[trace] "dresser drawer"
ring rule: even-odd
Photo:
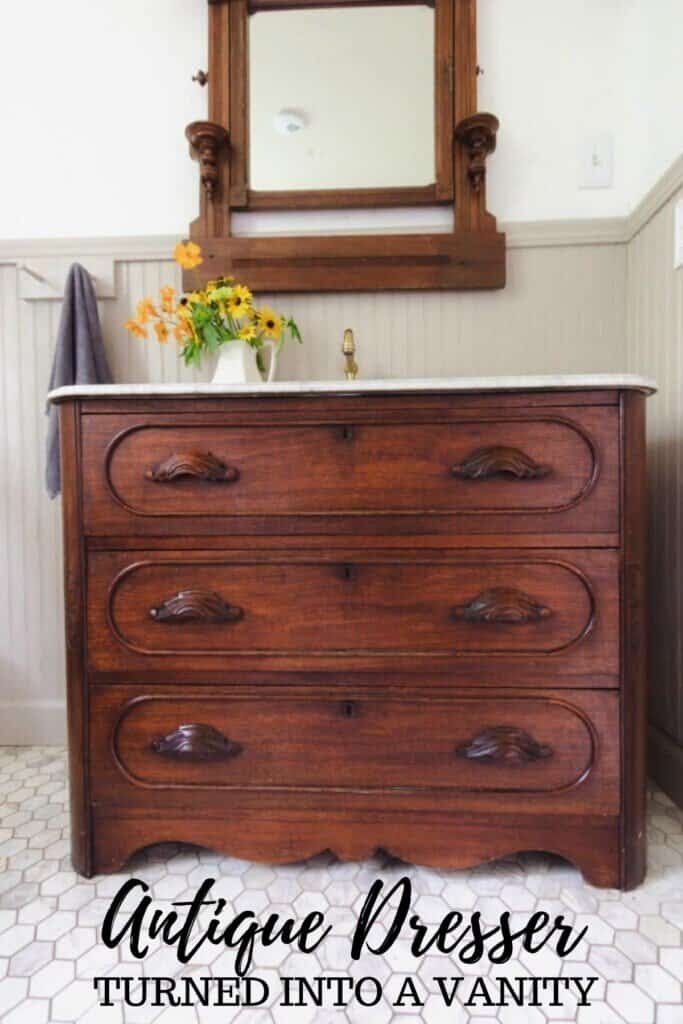
[[[93,800],[108,803],[130,790],[277,790],[452,791],[538,798],[580,797],[580,790],[590,782],[596,812],[615,810],[617,798],[617,700],[613,694],[560,697],[544,693],[526,697],[477,696],[446,700],[400,700],[354,695],[342,699],[273,697],[258,701],[212,693],[193,697],[166,695],[122,699],[111,694],[95,698],[91,742],[93,762],[102,764],[102,750],[111,752],[93,787]]]
[[[262,530],[264,520],[277,520],[277,532],[319,532],[334,523],[334,531],[386,532],[388,527],[409,532],[611,532],[618,526],[618,413],[615,407],[573,407],[524,412],[514,411],[425,422],[368,422],[344,413],[343,403],[333,404],[327,422],[259,422],[235,425],[215,415],[207,424],[165,415],[91,415],[83,417],[84,517],[89,533],[246,533]]]
[[[103,672],[136,668],[195,671],[228,668],[402,667],[413,671],[430,666],[477,667],[481,683],[499,682],[506,663],[550,673],[570,672],[617,677],[618,668],[618,558],[615,551],[536,551],[422,554],[345,551],[339,558],[298,552],[93,552],[89,559],[88,630],[90,667]]]

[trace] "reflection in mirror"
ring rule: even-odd
[[[249,187],[261,191],[338,189],[425,186],[435,182],[434,8],[417,5],[301,9],[260,12],[249,17]]]

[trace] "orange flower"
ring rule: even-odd
[[[143,339],[147,337],[147,334],[145,329],[137,320],[131,319],[125,322],[125,329],[135,336]]]
[[[191,270],[199,266],[203,261],[200,247],[195,243],[191,241],[177,243],[174,252],[174,258],[179,265],[184,269]]]
[[[174,338],[178,343],[182,343],[189,339],[192,335],[192,330],[190,324],[185,320],[180,320],[173,329]]]
[[[161,307],[164,313],[172,313],[174,307],[175,289],[171,286],[165,286],[160,289]]]
[[[160,320],[154,323],[154,329],[158,343],[165,343],[168,341],[169,333],[167,325],[162,321]]]
[[[159,316],[151,298],[147,297],[139,301],[136,308],[137,320],[142,324],[148,323],[149,318]]]

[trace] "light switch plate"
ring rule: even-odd
[[[674,268],[677,269],[683,267],[683,197],[678,200],[675,209],[674,222],[675,226],[674,253]]]
[[[579,188],[584,189],[599,189],[612,187],[613,181],[614,159],[614,141],[611,133],[603,133],[587,139],[583,142],[580,151]]]

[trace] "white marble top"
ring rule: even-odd
[[[76,398],[114,398],[159,397],[190,398],[195,397],[305,395],[327,394],[346,395],[386,392],[414,393],[423,391],[436,392],[485,392],[539,390],[597,389],[612,388],[639,390],[651,394],[657,390],[656,382],[647,378],[630,374],[594,374],[580,375],[510,376],[413,379],[389,379],[305,381],[295,381],[254,384],[222,384],[200,383],[186,384],[174,383],[118,384],[63,387],[49,392],[48,399],[55,402]]]

